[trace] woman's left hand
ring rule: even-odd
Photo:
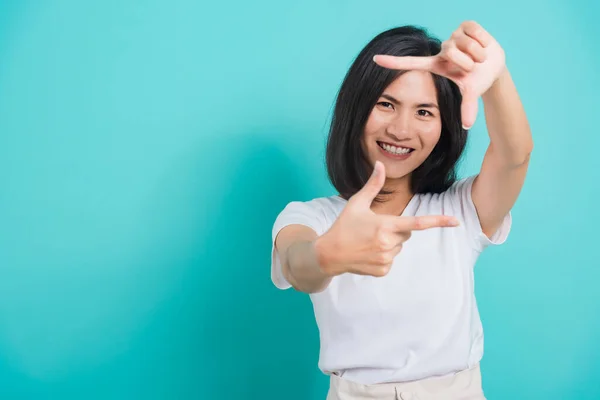
[[[474,21],[468,21],[461,24],[448,40],[443,42],[441,51],[437,55],[429,57],[416,57],[410,56],[400,57],[385,55],[376,55],[374,61],[382,67],[400,70],[422,70],[446,77],[456,83],[460,90],[463,98],[461,109],[463,128],[468,129],[474,124],[478,110],[478,98],[485,93],[506,70],[504,51],[498,43],[487,31]]]

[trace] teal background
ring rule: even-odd
[[[528,181],[513,212],[514,228],[507,244],[484,252],[477,267],[477,294],[487,339],[482,371],[488,399],[600,399],[600,307],[598,246],[600,141],[597,125],[600,58],[596,49],[600,8],[594,1],[506,1],[503,6],[475,1],[382,2],[354,1],[255,2],[139,1],[5,1],[0,1],[0,399],[324,399],[329,380],[318,371],[318,334],[308,296],[292,291],[280,292],[270,282],[271,227],[278,212],[290,201],[333,194],[324,172],[323,155],[328,119],[337,89],[354,56],[375,35],[386,28],[411,23],[426,26],[444,40],[465,18],[477,20],[501,42],[530,120],[536,142]],[[476,173],[488,141],[481,107],[461,173]]]

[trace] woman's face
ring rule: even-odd
[[[407,71],[401,75],[386,88],[378,100],[367,121],[362,143],[366,156],[372,166],[377,159],[385,165],[387,179],[397,179],[406,177],[426,160],[439,140],[442,127],[441,118],[437,100],[437,93],[432,75],[428,72],[418,71]]]

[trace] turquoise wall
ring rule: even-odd
[[[141,1],[4,1],[0,1],[0,399],[324,399],[329,382],[318,370],[318,334],[308,297],[292,291],[280,292],[270,282],[270,237],[273,220],[287,202],[331,194],[323,163],[327,121],[337,89],[354,55],[377,33],[393,26],[411,23],[426,26],[444,39],[465,19],[476,19],[500,41],[529,116],[536,144],[527,184],[515,209],[513,231],[506,245],[485,252],[477,268],[477,293],[486,335],[486,350],[482,366],[488,399],[600,399],[600,264],[598,257],[600,138],[597,125],[600,58],[597,51],[599,7],[594,1],[506,1],[503,6],[475,1],[382,2],[354,1],[255,2]],[[481,112],[461,172],[476,172],[488,141]]]

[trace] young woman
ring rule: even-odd
[[[361,51],[348,72],[338,94],[328,141],[326,158],[329,177],[339,195],[289,203],[277,218],[273,226],[272,281],[281,289],[292,287],[311,296],[321,340],[319,366],[331,379],[328,399],[484,399],[479,366],[483,351],[483,333],[474,293],[473,268],[480,253],[488,246],[502,244],[510,233],[512,208],[523,186],[533,145],[529,124],[505,61],[505,53],[496,40],[475,21],[464,22],[443,44],[418,27],[406,26],[380,33]],[[482,97],[490,142],[479,174],[458,180],[454,170],[466,144],[467,132],[476,119],[478,99]]]

